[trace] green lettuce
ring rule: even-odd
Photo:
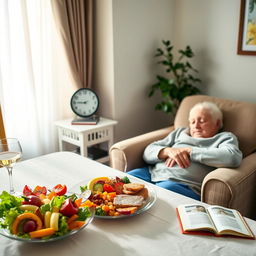
[[[85,221],[87,218],[91,216],[91,213],[89,207],[81,207],[81,209],[80,207],[78,211],[77,215],[78,213],[78,218],[77,220],[81,221]]]
[[[21,211],[19,207],[20,207],[24,199],[22,198],[16,197],[12,195],[5,191],[4,190],[0,196],[0,225],[2,228],[6,228],[11,229],[11,226],[14,220],[18,215],[22,213],[22,209]]]

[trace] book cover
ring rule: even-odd
[[[74,125],[95,125],[99,122],[100,118],[99,116],[93,115],[95,116],[84,118],[76,118],[72,120],[71,124]]]

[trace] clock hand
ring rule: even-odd
[[[86,101],[82,102],[84,101],[77,101],[76,103],[82,104],[86,104],[88,102]]]

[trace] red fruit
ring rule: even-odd
[[[45,186],[36,186],[34,190],[33,191],[33,195],[40,196],[38,195],[42,194],[46,195],[47,194],[47,190]]]
[[[61,207],[59,212],[65,216],[68,216],[69,217],[77,213],[78,212],[78,208],[74,206],[74,205],[71,199],[69,198],[65,200]]]
[[[25,185],[23,189],[23,195],[27,196],[32,194],[32,191],[30,187],[26,185]]]
[[[26,200],[22,202],[22,204],[26,204],[33,205],[40,207],[42,204],[42,202],[38,196],[32,195],[27,196],[25,199]]]
[[[37,226],[35,221],[31,220],[29,220],[25,222],[23,226],[23,231],[24,233],[28,233],[36,230]]]
[[[123,187],[124,183],[122,182],[117,182],[116,184],[115,182],[114,188],[116,192],[116,194],[122,194],[123,192]]]
[[[104,184],[103,186],[103,190],[109,193],[111,192],[115,192],[115,189],[109,184]]]
[[[67,189],[66,185],[63,185],[59,184],[55,186],[52,190],[54,192],[59,196],[66,194],[67,190]]]

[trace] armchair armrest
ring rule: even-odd
[[[242,215],[251,218],[255,219],[256,215],[256,185],[256,152],[243,159],[241,165],[237,168],[233,169],[229,168],[219,168],[211,172],[205,177],[202,185],[202,189],[201,193],[202,197],[202,201],[212,205],[220,205],[224,207],[234,208],[240,211]]]
[[[141,135],[128,139],[115,143],[110,149],[109,153],[110,157],[110,166],[115,169],[126,172],[136,168],[139,168],[145,166],[145,162],[143,160],[143,153],[146,146],[154,141],[159,140],[163,138],[169,134],[175,128],[172,126],[170,127],[161,129]]]

